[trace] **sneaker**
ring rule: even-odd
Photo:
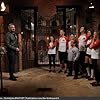
[[[87,77],[83,74],[79,77],[81,78],[85,78]]]
[[[18,78],[18,76],[13,75],[14,78]]]
[[[100,86],[100,84],[96,82],[91,83],[92,86]]]
[[[88,78],[88,80],[94,80],[94,78]]]
[[[51,72],[51,69],[48,71]]]
[[[13,77],[8,78],[13,81],[17,81],[17,79]]]
[[[91,85],[97,83],[95,80],[94,82],[90,83]]]
[[[62,71],[63,70],[59,70],[58,73],[61,73]]]
[[[73,79],[78,79],[77,75],[76,77],[75,75]]]
[[[54,73],[57,71],[53,70]]]
[[[72,74],[68,73],[67,77],[68,76],[72,76]]]
[[[86,76],[86,79],[89,79],[90,77],[91,76]]]
[[[67,70],[65,70],[64,73],[67,73]]]

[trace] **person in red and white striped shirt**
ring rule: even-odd
[[[89,80],[93,80],[94,78],[94,70],[92,64],[91,53],[91,49],[89,47],[92,41],[93,37],[92,33],[89,29],[87,32],[87,34],[88,38],[86,44],[86,50],[85,61],[85,65],[87,73],[86,78]]]
[[[68,37],[65,36],[65,32],[62,30],[60,30],[60,34],[59,32],[60,36],[59,39],[56,41],[57,43],[59,55],[60,64],[60,68],[59,73],[62,72],[63,68],[63,63],[65,67],[64,73],[68,72],[67,71],[67,55],[68,41]]]
[[[50,41],[48,45],[48,52],[49,64],[49,72],[51,72],[52,70],[51,71],[52,61],[53,63],[53,72],[55,72],[55,62],[56,50],[55,40],[53,36],[50,36]]]
[[[80,30],[81,35],[79,36],[78,41],[79,43],[78,44],[80,53],[79,64],[80,64],[82,68],[81,69],[81,73],[82,77],[84,77],[86,73],[86,69],[84,65],[85,56],[85,52],[86,48],[85,48],[87,37],[85,32],[85,28],[83,27],[81,27]]]
[[[92,65],[94,68],[95,82],[91,83],[93,87],[94,86],[100,86],[100,75],[99,64],[98,66],[97,62],[100,58],[100,33],[94,32],[93,39],[91,44],[90,47],[92,50],[91,51]]]

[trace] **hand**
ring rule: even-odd
[[[19,48],[15,48],[17,49],[15,50],[19,52]]]
[[[82,45],[81,48],[83,50],[86,48]]]

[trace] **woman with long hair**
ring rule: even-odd
[[[93,87],[94,86],[100,86],[100,72],[98,68],[99,66],[97,63],[97,62],[100,58],[100,31],[99,33],[95,32],[94,31],[93,38],[92,42],[90,46],[90,47],[92,50],[91,51],[92,65],[94,69],[95,82],[91,83]]]
[[[94,78],[94,70],[92,65],[91,52],[91,48],[89,47],[91,43],[93,38],[92,33],[89,29],[87,32],[87,38],[88,36],[86,44],[86,50],[85,61],[85,65],[87,73],[86,79],[87,78],[89,80],[93,80]]]
[[[49,72],[53,71],[51,70],[52,62],[53,60],[53,69],[54,67],[53,72],[55,72],[55,62],[56,50],[55,40],[53,36],[50,36],[50,40],[48,46],[48,51],[49,63]]]

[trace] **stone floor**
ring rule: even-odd
[[[89,81],[86,79],[81,79],[73,80],[73,77],[66,77],[66,75],[62,72],[63,73],[58,73],[48,72],[48,68],[46,67],[41,67],[39,68],[34,68],[26,70],[16,73],[17,77],[18,75],[18,80],[16,81],[12,81],[8,79],[8,73],[3,73],[3,86],[8,89],[8,96],[62,96],[67,97],[71,96],[75,97],[76,96],[81,97],[85,96],[87,97],[96,96],[96,97],[100,96],[100,87],[93,87],[89,84],[93,81]]]

